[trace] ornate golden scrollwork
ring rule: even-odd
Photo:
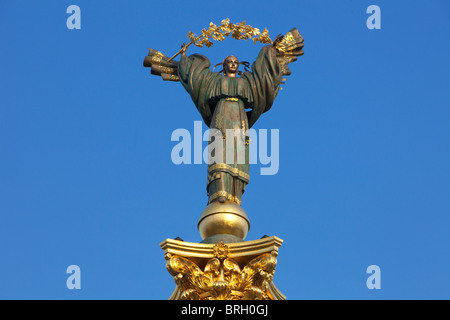
[[[270,289],[270,284],[273,279],[277,260],[276,259],[277,252],[274,250],[269,253],[262,254],[254,258],[241,269],[236,261],[228,257],[229,253],[228,246],[221,242],[214,246],[214,257],[208,260],[203,270],[194,262],[188,258],[170,254],[166,255],[167,261],[166,265],[169,272],[174,278],[179,291],[179,298],[182,300],[269,300],[273,299]]]
[[[214,256],[219,259],[225,259],[227,258],[229,254],[229,250],[227,245],[222,242],[218,242],[220,243],[214,245],[213,249],[214,253]]]

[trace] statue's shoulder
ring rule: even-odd
[[[201,64],[206,64],[206,68],[207,66],[209,68],[211,65],[210,61],[206,56],[199,54],[193,54],[188,57],[191,61],[192,63]]]

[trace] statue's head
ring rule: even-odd
[[[222,63],[218,63],[214,68],[219,65],[223,65],[223,68],[219,73],[223,72],[225,76],[234,77],[236,76],[236,74],[240,75],[244,74],[242,72],[238,70],[240,64],[242,64],[245,66],[245,70],[247,71],[249,66],[249,62],[239,62],[238,58],[232,55],[230,55],[225,58]]]
[[[234,77],[236,76],[236,73],[238,73],[239,61],[236,56],[231,55],[227,57],[226,57],[223,62],[223,67],[224,75]]]

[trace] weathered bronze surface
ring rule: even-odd
[[[230,201],[240,205],[242,201],[242,196],[249,181],[250,176],[249,163],[249,144],[248,129],[252,127],[261,115],[270,109],[283,83],[283,77],[292,74],[287,65],[297,60],[297,57],[303,55],[303,39],[297,29],[293,29],[283,36],[278,36],[272,43],[266,28],[262,33],[257,29],[243,23],[233,24],[226,18],[219,27],[211,23],[207,30],[202,30],[202,35],[197,36],[191,32],[187,36],[192,40],[188,45],[183,44],[182,48],[175,56],[170,59],[159,51],[151,49],[144,61],[144,67],[151,67],[151,73],[159,76],[168,81],[179,81],[188,92],[207,126],[218,130],[223,138],[222,145],[222,159],[208,165],[207,186],[208,204],[217,201],[222,203]],[[247,67],[248,63],[238,61],[236,56],[227,56],[222,63],[223,69],[217,73],[210,70],[211,63],[207,57],[197,54],[186,56],[186,51],[190,44],[194,44],[199,47],[212,45],[210,39],[221,41],[230,34],[234,39],[248,39],[271,44],[262,48],[250,71],[241,72],[238,68],[242,63]],[[226,137],[229,130],[233,130],[234,134],[232,146],[227,145]],[[241,162],[236,156],[230,161],[227,157],[227,153],[242,154]],[[177,62],[172,59],[181,53],[181,59]],[[218,137],[211,133],[210,142]],[[243,147],[238,148],[241,142]]]

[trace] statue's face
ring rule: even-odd
[[[224,63],[224,66],[225,74],[229,75],[231,74],[235,75],[237,71],[239,66],[239,62],[237,58],[233,56],[228,56],[230,57],[227,57]]]

